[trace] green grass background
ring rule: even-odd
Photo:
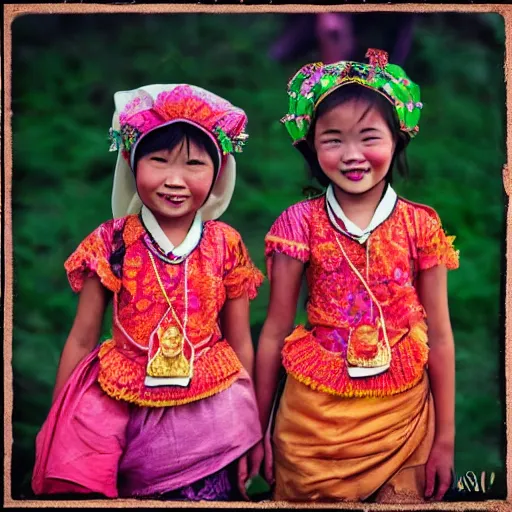
[[[267,51],[282,29],[283,15],[188,15],[33,15],[20,17],[13,23],[13,154],[14,324],[13,341],[14,396],[12,496],[29,498],[35,436],[48,412],[58,359],[74,316],[76,301],[67,283],[62,263],[88,233],[111,217],[110,200],[115,154],[108,152],[107,133],[113,113],[113,93],[152,83],[190,83],[209,89],[247,110],[250,138],[244,153],[237,157],[238,179],[233,201],[223,220],[240,231],[256,264],[263,270],[263,237],[280,211],[302,198],[301,188],[308,183],[304,166],[278,119],[287,112],[286,82],[301,65],[320,58],[314,51],[284,65],[268,59]],[[451,315],[456,343],[457,379],[456,416],[456,471],[496,471],[495,495],[504,496],[503,300],[502,291],[505,201],[500,172],[505,159],[504,23],[498,14],[444,14],[420,15],[405,68],[412,79],[421,85],[424,105],[420,134],[409,148],[410,178],[396,183],[396,190],[411,200],[428,204],[437,209],[448,232],[457,235],[456,245],[461,251],[461,269],[450,274],[449,285]],[[394,14],[358,14],[357,53],[362,60],[367,46],[389,48],[389,31]],[[255,337],[265,317],[268,294],[267,282],[252,307],[251,322]]]

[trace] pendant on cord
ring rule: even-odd
[[[146,386],[172,385],[187,386],[192,377],[193,369],[194,350],[179,328],[167,314],[151,337],[147,369]],[[168,326],[166,320],[171,322]]]
[[[382,335],[382,324],[378,316],[374,326],[368,323],[364,323],[355,328],[350,330],[348,341],[347,354],[347,368],[350,377],[366,377],[381,374],[389,368],[391,359],[391,353]]]

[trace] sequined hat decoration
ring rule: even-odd
[[[120,129],[110,128],[109,133],[110,143],[110,151],[122,151],[125,158],[129,161],[131,152],[143,136],[157,128],[164,126],[173,122],[184,121],[196,125],[211,134],[224,155],[236,152],[241,152],[248,136],[245,130],[247,119],[245,112],[217,95],[196,86],[185,84],[180,84],[161,92],[155,99],[146,91],[142,88],[137,91],[137,95],[119,114]]]
[[[288,83],[289,109],[288,114],[281,119],[295,144],[305,139],[310,127],[317,107],[323,99],[341,86],[353,83],[372,89],[381,94],[391,102],[395,109],[400,123],[400,129],[412,138],[419,132],[418,122],[423,105],[420,101],[420,90],[418,85],[411,81],[400,66],[388,63],[388,55],[385,51],[376,49],[369,49],[365,56],[369,59],[369,64],[349,61],[342,61],[332,64],[314,63],[303,66],[292,78]]]

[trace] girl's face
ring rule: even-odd
[[[389,171],[395,147],[395,143],[391,130],[380,112],[364,101],[350,100],[333,108],[316,121],[314,144],[320,166],[331,182],[345,192],[352,194],[361,194],[370,190],[383,181]]]
[[[146,155],[138,161],[136,171],[136,182],[139,195],[143,203],[150,209],[157,219],[176,219],[186,216],[193,216],[206,200],[212,185],[214,174],[214,163],[206,151],[190,141],[187,148],[187,143],[184,139],[171,150],[160,150]]]

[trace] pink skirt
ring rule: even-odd
[[[244,371],[228,389],[205,399],[174,407],[142,407],[109,397],[97,383],[99,367],[98,347],[77,366],[52,406],[49,414],[36,439],[36,459],[32,480],[34,494],[77,493],[99,493],[111,498],[158,495],[184,487],[218,471],[234,461],[261,440],[262,436],[254,392],[248,374]]]

